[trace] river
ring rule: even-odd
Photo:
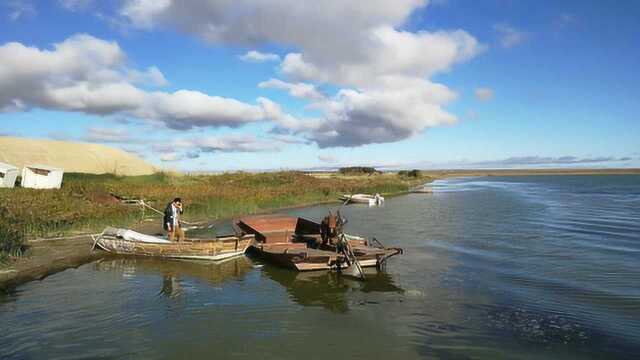
[[[387,245],[403,247],[406,253],[391,259],[384,273],[369,273],[365,283],[330,273],[297,273],[242,257],[219,264],[127,258],[107,258],[28,283],[0,296],[0,359],[162,358],[327,359],[637,359],[640,353],[640,175],[477,177],[435,181],[433,194],[412,194],[388,199],[384,207],[343,206],[349,233],[376,237]],[[291,214],[319,219],[336,206],[320,206],[286,211]]]

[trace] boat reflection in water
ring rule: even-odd
[[[253,268],[252,263],[245,256],[241,256],[220,262],[213,262],[182,260],[173,260],[138,257],[126,257],[108,258],[95,263],[95,270],[120,272],[125,277],[129,277],[149,275],[162,275],[159,294],[171,298],[183,296],[181,281],[187,278],[205,282],[218,288],[227,281],[243,279]]]
[[[262,274],[268,278],[275,281],[284,287],[289,294],[291,299],[298,304],[305,306],[319,306],[336,313],[346,313],[349,309],[349,305],[355,300],[348,294],[356,292],[372,293],[374,292],[403,294],[404,290],[394,284],[392,276],[376,269],[364,269],[366,280],[362,281],[355,278],[344,276],[332,271],[294,272],[284,268],[273,266],[264,266]]]

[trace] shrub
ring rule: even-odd
[[[354,166],[352,167],[344,167],[339,169],[339,172],[344,175],[351,174],[366,174],[371,175],[376,173],[380,173],[375,168],[371,167]]]
[[[13,217],[5,207],[0,207],[0,263],[5,263],[11,256],[19,256],[24,251],[24,233],[19,222]]]
[[[408,170],[403,170],[398,172],[398,175],[402,177],[417,178],[421,177],[422,174],[420,170],[416,169],[412,169],[414,170],[406,171]]]
[[[336,177],[324,178],[293,172],[282,171],[256,174],[239,172],[214,175],[200,175],[180,176],[163,173],[144,176],[129,176],[74,174],[66,174],[62,188],[57,190],[17,189],[0,189],[0,206],[13,215],[13,220],[7,220],[8,229],[20,229],[27,237],[63,235],[69,231],[100,231],[106,226],[127,226],[141,218],[143,214],[139,206],[121,204],[110,194],[115,194],[127,198],[142,199],[161,211],[167,203],[175,197],[182,197],[186,206],[185,220],[208,219],[217,219],[243,215],[275,208],[335,200],[340,195],[346,193],[392,193],[405,191],[411,187],[414,179],[382,176],[374,176],[358,178]],[[158,216],[147,210],[144,216]],[[0,220],[5,221],[6,216],[2,213]],[[364,171],[376,171],[372,167]],[[4,229],[3,234],[12,232]],[[11,238],[15,238],[17,234],[12,233]]]

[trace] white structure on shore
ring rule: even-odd
[[[27,165],[23,168],[21,185],[23,188],[46,189],[58,189],[61,187],[64,170],[63,169],[52,167],[45,165],[33,164],[35,165]]]
[[[15,186],[15,182],[18,175],[18,168],[14,166],[0,162],[0,188],[12,188]]]

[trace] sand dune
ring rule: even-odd
[[[99,174],[106,173],[115,173],[119,175],[143,175],[150,174],[156,171],[154,167],[139,157],[119,149],[99,144],[83,143],[14,137],[0,137],[0,162],[8,163],[20,168],[27,164],[43,164],[63,168],[65,172],[75,172]]]

